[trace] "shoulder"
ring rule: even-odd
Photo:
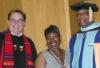
[[[70,55],[70,53],[68,47],[65,51],[63,48],[63,51],[65,55],[66,56]]]
[[[27,39],[31,42],[33,42],[32,39],[26,36]]]
[[[66,54],[69,54],[69,48],[65,49],[67,50],[64,50]]]
[[[99,29],[95,37],[95,42],[100,42],[100,31]]]
[[[46,59],[49,55],[49,51],[45,50],[46,51],[43,51],[39,54],[41,55],[42,54]]]
[[[0,40],[4,39],[5,33],[4,32],[0,32]]]
[[[49,51],[45,50],[41,52],[38,54],[38,59],[41,59],[46,60],[47,58],[48,56],[49,58],[49,53],[50,55]]]
[[[44,68],[46,63],[46,61],[44,57],[42,51],[40,54],[39,52],[38,58],[36,60],[35,64],[35,68]]]
[[[73,36],[72,34],[70,41],[75,39],[77,34],[76,32]]]
[[[49,59],[53,56],[48,52],[50,51],[46,50],[42,52],[41,51],[40,56],[42,55],[42,58],[43,56],[46,61],[51,60]]]
[[[30,45],[33,51],[34,50],[35,52],[36,48],[34,42],[32,41],[33,40],[28,37],[24,35],[22,36],[25,36],[30,44]]]
[[[24,35],[28,40],[29,42],[30,43],[34,45],[34,43],[32,39]]]
[[[37,56],[36,62],[44,62],[45,60],[45,56],[44,58],[43,52],[41,52],[38,54],[38,58]]]
[[[0,32],[0,36],[3,35],[5,35],[5,32]]]
[[[45,52],[41,52],[38,54],[38,58],[44,58],[44,57],[43,53]]]

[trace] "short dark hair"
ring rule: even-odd
[[[8,21],[9,19],[11,15],[11,14],[16,12],[21,14],[23,16],[24,22],[26,19],[26,14],[22,11],[18,9],[14,9],[16,10],[11,10],[8,14]]]
[[[60,32],[58,27],[54,25],[50,25],[47,29],[45,29],[44,33],[46,39],[48,37],[46,36],[50,33],[56,33],[58,36],[61,42],[61,39]]]

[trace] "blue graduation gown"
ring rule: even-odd
[[[70,68],[96,68],[95,62],[95,58],[94,54],[93,45],[95,43],[100,42],[100,23],[94,23],[89,26],[85,28],[81,28],[79,33],[78,31],[74,36],[73,35],[70,41],[70,47],[69,45],[71,57],[70,58]],[[97,28],[99,29],[96,29]]]

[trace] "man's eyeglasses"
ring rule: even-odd
[[[17,20],[13,19],[9,19],[10,22],[13,23],[24,23],[24,20],[22,19]]]

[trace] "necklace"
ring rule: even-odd
[[[66,68],[64,65],[64,54],[65,54],[63,50],[59,50],[60,54],[60,56],[57,55],[53,50],[49,50],[49,52],[59,63],[63,66],[60,68]]]

